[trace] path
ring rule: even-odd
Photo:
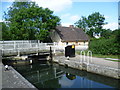
[[[3,65],[2,66],[2,88],[35,88],[33,89],[37,90],[34,86],[23,77],[19,74],[16,70],[9,66],[9,69],[11,70],[5,71],[5,69]]]
[[[119,68],[120,70],[119,64],[120,66],[120,62],[116,62],[107,60],[104,59],[106,58],[100,58],[92,57],[92,62],[90,62],[90,64],[94,64],[104,66],[108,66],[109,67],[118,69]],[[76,57],[70,57],[69,61],[70,60],[72,60],[73,62],[73,60],[77,62],[81,62],[81,60],[82,60],[80,55],[76,55]],[[64,56],[55,56],[54,59],[57,60],[66,60],[68,59]],[[85,61],[87,58],[87,56],[85,56]]]

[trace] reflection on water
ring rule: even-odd
[[[38,63],[31,65],[18,65],[13,67],[20,73],[29,81],[38,88],[119,88],[120,86],[120,84],[118,80],[102,76],[90,73],[83,71],[81,71],[69,68],[66,68],[62,66],[57,65],[59,64],[54,64],[51,66],[48,62],[42,63],[38,62],[40,63]]]

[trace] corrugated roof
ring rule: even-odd
[[[63,42],[64,41],[87,41],[90,39],[88,37],[82,29],[74,27],[68,27],[58,26],[57,25],[56,30],[60,36]]]

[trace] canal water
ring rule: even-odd
[[[60,65],[54,63],[52,64],[48,62],[38,62],[31,65],[14,65],[13,67],[24,77],[30,82],[37,88],[39,89],[40,88],[106,88],[117,89],[119,88],[120,90],[120,85],[119,80],[118,80],[111,78],[106,77],[99,75],[94,74],[86,72],[87,71],[82,71],[66,67],[62,66],[58,66]]]

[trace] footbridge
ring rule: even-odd
[[[11,56],[16,55],[18,56],[28,54],[26,55],[30,54],[34,54],[32,53],[37,54],[42,51],[50,51],[50,46],[51,48],[54,54],[55,53],[57,52],[55,51],[62,51],[64,52],[66,46],[65,45],[63,46],[64,45],[61,46],[57,43],[53,42],[55,43],[43,43],[39,41],[41,40],[17,40],[13,41],[0,41],[0,49],[2,53],[2,56]],[[87,49],[89,47],[87,46],[79,46],[75,48],[81,50],[83,49]]]

